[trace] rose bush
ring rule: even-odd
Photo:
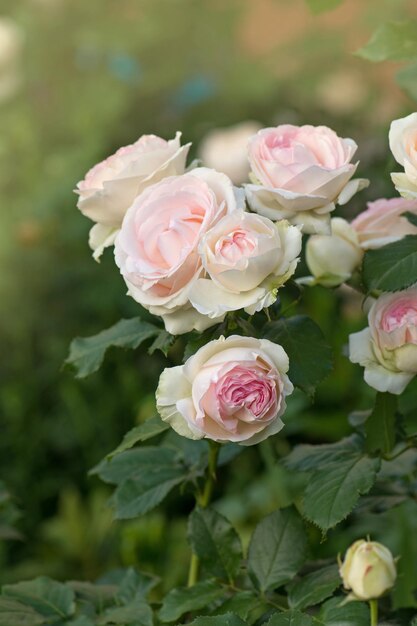
[[[113,244],[126,212],[136,197],[147,187],[159,181],[164,177],[183,173],[190,144],[180,146],[181,133],[177,133],[174,139],[167,141],[155,135],[143,135],[133,144],[120,148],[112,155],[89,170],[84,179],[77,184],[76,192],[79,197],[77,206],[81,212],[96,223],[90,231],[89,243],[94,253],[94,257],[97,261],[105,248]]]
[[[259,340],[249,337],[231,336],[210,342],[200,349],[181,366],[165,369],[161,376],[156,394],[158,410],[162,419],[170,424],[180,435],[193,439],[207,438],[219,442],[235,442],[245,445],[253,445],[278,432],[284,427],[280,417],[286,409],[285,397],[293,392],[293,387],[287,376],[289,364],[288,357],[282,347],[267,340]]]
[[[326,127],[282,125],[275,128],[262,129],[250,140],[248,154],[252,172],[253,183],[246,186],[247,199],[252,210],[272,219],[287,219],[294,224],[302,225],[304,233],[330,234],[330,214],[335,208],[335,204],[346,204],[356,192],[368,185],[368,181],[361,179],[351,180],[356,171],[358,163],[351,163],[358,146],[352,139],[338,137],[335,132]]]

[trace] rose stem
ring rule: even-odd
[[[208,464],[205,483],[203,491],[200,496],[196,495],[196,503],[202,508],[206,508],[209,504],[211,499],[215,481],[216,479],[216,470],[217,462],[220,446],[217,442],[209,441],[209,451]],[[199,563],[199,557],[194,553],[192,553],[190,563],[188,582],[189,587],[193,586],[197,581],[198,577]]]
[[[370,608],[371,622],[371,626],[377,626],[378,624],[378,602],[375,598],[369,601]]]

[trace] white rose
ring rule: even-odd
[[[351,180],[356,171],[358,163],[351,163],[358,146],[352,139],[338,137],[334,131],[324,126],[315,127],[308,125],[298,127],[287,124],[272,128],[261,129],[249,142],[249,160],[251,167],[251,177],[254,183],[245,186],[248,203],[252,210],[273,220],[286,219],[294,224],[302,225],[303,232],[310,234],[330,234],[330,214],[335,208],[336,203],[345,205],[358,190],[367,186],[370,182],[362,178]]]
[[[126,214],[115,243],[115,259],[128,287],[130,295],[153,314],[162,316],[167,330],[173,334],[181,334],[193,329],[202,330],[225,318],[213,319],[201,314],[190,306],[189,296],[192,285],[204,271],[198,249],[202,237],[221,217],[237,209],[239,200],[235,194],[235,190],[228,176],[207,168],[197,168],[188,173],[167,178],[148,188],[138,196]]]
[[[396,570],[395,561],[390,550],[383,545],[377,542],[358,540],[347,550],[343,563],[339,563],[340,567],[339,571],[342,578],[345,589],[352,592],[349,599],[366,601],[378,598],[394,586],[397,574]]]
[[[306,246],[306,262],[315,280],[314,282],[329,287],[338,286],[350,278],[354,270],[361,264],[363,252],[359,244],[357,233],[347,221],[341,218],[331,218],[331,235],[313,235],[309,237]]]
[[[372,304],[368,316],[369,327],[349,336],[349,357],[352,362],[361,364],[365,369],[364,377],[367,384],[379,391],[400,394],[411,380],[417,373],[417,286],[405,290],[393,293],[386,293],[381,296]]]
[[[221,128],[210,131],[203,140],[200,147],[199,155],[204,165],[222,172],[229,176],[237,186],[247,181],[250,169],[247,157],[247,145],[249,138],[257,132],[261,127],[259,123],[251,121],[247,121],[227,128]]]
[[[167,141],[155,135],[143,135],[133,144],[120,148],[117,152],[93,167],[77,185],[76,193],[80,196],[77,205],[81,212],[96,223],[90,231],[89,245],[94,251],[94,257],[97,261],[105,248],[113,244],[126,212],[138,195],[148,187],[166,177],[183,173],[190,144],[180,146],[181,133],[177,133],[174,139]]]
[[[390,148],[396,161],[404,168],[404,173],[392,173],[391,177],[398,192],[403,196],[407,198],[417,198],[417,111],[401,119],[395,120],[391,123],[389,134],[389,140]]]
[[[237,210],[225,216],[204,235],[199,246],[199,253],[207,276],[200,278],[192,285],[189,297],[191,303],[197,311],[212,318],[220,317],[229,311],[244,309],[250,315],[273,303],[277,296],[277,290],[295,271],[301,250],[302,237],[299,228],[282,221],[275,224],[267,218]]]

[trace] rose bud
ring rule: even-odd
[[[332,218],[331,223],[332,235],[313,235],[309,237],[306,246],[306,262],[314,278],[314,282],[327,287],[333,287],[338,286],[349,279],[356,268],[361,264],[363,252],[359,244],[357,233],[347,221],[341,218]]]
[[[343,563],[339,561],[339,571],[345,589],[351,592],[348,599],[366,601],[378,598],[394,586],[397,575],[395,561],[390,550],[380,543],[371,541],[357,540],[347,551]]]

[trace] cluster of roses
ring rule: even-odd
[[[351,163],[357,148],[355,141],[339,137],[328,127],[282,125],[260,130],[247,141],[251,183],[237,189],[225,174],[206,167],[185,167],[190,144],[181,146],[179,133],[170,141],[147,134],[91,169],[77,187],[79,209],[96,223],[90,231],[90,245],[97,261],[106,246],[115,245],[115,260],[126,283],[129,295],[153,314],[161,316],[169,333],[181,334],[194,329],[201,331],[223,320],[229,311],[244,310],[251,315],[275,302],[278,289],[294,274],[301,251],[303,232],[311,235],[307,244],[307,261],[316,281],[331,286],[343,283],[361,261],[363,251],[417,230],[401,215],[406,211],[417,212],[417,200],[398,199],[377,201],[351,224],[329,216],[337,204],[344,204],[358,191],[368,185],[368,180],[352,178],[359,163]],[[205,437],[217,441],[233,441],[250,446],[281,430],[281,416],[285,409],[285,398],[294,389],[286,374],[289,368],[288,357],[282,347],[267,340],[236,336],[209,342],[184,364],[163,371],[156,396],[160,415],[181,435],[196,439]],[[370,328],[351,337],[351,360],[365,365],[367,382],[378,389],[399,393],[417,371],[417,289],[380,297],[370,311]],[[400,193],[417,198],[417,113],[392,124],[390,139],[393,152],[406,171],[393,176]]]
[[[417,214],[417,112],[392,123],[389,134],[390,148],[396,160],[404,169],[404,173],[393,173],[391,177],[398,191],[403,197],[378,200],[372,203],[350,223],[341,218],[331,218],[332,235],[328,236],[315,235],[309,238],[306,247],[306,261],[314,278],[304,282],[318,283],[328,286],[336,286],[348,280],[361,264],[364,251],[374,249],[399,240],[408,235],[417,235],[417,228],[406,218],[405,213]],[[378,391],[400,394],[417,372],[417,286],[391,294],[383,294],[377,299],[372,301],[368,315],[369,327],[350,336],[349,343],[350,360],[365,367],[365,381]]]

